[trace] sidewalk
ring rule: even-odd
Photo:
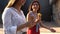
[[[0,28],[0,34],[3,34],[3,28]]]
[[[55,27],[57,28],[53,28],[57,31],[54,33],[49,31],[49,30],[42,28],[40,30],[40,34],[60,34],[60,27]],[[3,28],[0,28],[0,34],[3,34]]]
[[[47,29],[41,27],[40,30],[40,34],[60,34],[60,29],[59,25],[53,22],[44,22],[44,24],[51,27],[57,31],[54,33]],[[4,34],[3,33],[2,23],[0,26],[0,34]]]
[[[47,32],[51,33],[51,31],[47,29],[43,28],[42,29],[41,27],[40,32],[48,33]],[[56,30],[56,33],[60,33],[60,27],[54,27],[52,28]]]
[[[51,22],[44,22],[44,24],[51,27],[57,31],[54,33],[47,29],[41,27],[40,30],[40,34],[60,34],[60,27],[57,23]]]

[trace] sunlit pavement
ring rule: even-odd
[[[40,30],[40,34],[60,34],[60,26],[58,24],[51,22],[53,23],[49,22],[51,23],[46,22],[48,23],[44,23],[45,25],[50,26],[54,29],[56,30],[56,32],[52,32],[49,30],[41,27]],[[2,24],[0,24],[0,34],[1,34],[5,33],[3,31]]]
[[[40,34],[60,34],[60,27],[53,27],[56,31],[57,32],[52,32],[49,30],[44,28],[40,28]],[[0,34],[3,34],[3,28],[0,28]]]
[[[40,28],[40,34],[60,34],[60,27],[54,27],[52,28],[56,30],[56,32],[52,32],[49,30],[44,28]]]
[[[42,34],[60,34],[60,33],[39,33]]]
[[[3,28],[0,28],[0,34],[3,34]]]

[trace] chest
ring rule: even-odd
[[[38,17],[38,15],[33,13],[32,15],[34,19],[37,19]]]
[[[16,25],[24,24],[26,21],[24,14],[21,13],[19,14],[15,12],[12,14],[12,22],[15,26]]]

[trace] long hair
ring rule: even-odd
[[[37,2],[39,6],[39,9],[37,10],[38,14],[40,11],[40,3],[37,1],[33,1],[30,5],[28,11],[33,11],[32,7],[33,3]]]
[[[15,5],[19,0],[9,0],[9,1],[6,7],[11,7]]]

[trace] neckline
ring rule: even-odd
[[[32,11],[29,12],[33,12],[32,13],[37,15],[37,13],[35,13]]]
[[[21,9],[19,13],[17,12],[18,10],[13,7],[11,7],[14,11],[15,12],[19,15],[23,15],[21,13],[22,10]]]
[[[19,12],[16,8],[12,7],[10,8],[12,8],[16,11],[18,11]],[[21,13],[22,10],[20,10]]]

